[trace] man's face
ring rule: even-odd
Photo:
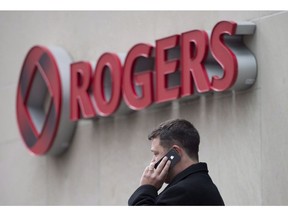
[[[168,150],[164,148],[164,147],[160,145],[160,139],[158,138],[156,138],[152,140],[151,147],[151,151],[153,154],[152,162],[156,163],[158,161],[168,152]],[[165,179],[165,183],[169,183],[170,182],[170,178],[169,171]]]
[[[160,145],[160,139],[158,138],[156,138],[152,140],[151,147],[151,151],[153,154],[152,162],[156,162],[155,163],[163,157],[167,152],[167,151],[164,147]]]

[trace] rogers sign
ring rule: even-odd
[[[128,110],[142,110],[154,103],[158,104],[211,91],[221,92],[229,90],[243,90],[249,88],[255,83],[257,74],[257,66],[256,59],[243,42],[243,35],[253,35],[256,27],[254,23],[246,22],[220,21],[216,24],[210,34],[203,30],[194,30],[156,40],[156,46],[140,43],[132,47],[126,55],[107,53],[102,54],[98,60],[95,67],[88,61],[73,62],[71,58],[63,48],[55,47],[33,46],[26,56],[22,67],[18,85],[16,106],[19,129],[24,142],[29,151],[36,155],[43,155],[47,154],[58,155],[68,148],[78,120],[82,118],[93,118],[97,116],[108,116],[119,113],[124,113]]]

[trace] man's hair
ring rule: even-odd
[[[174,120],[169,120],[162,123],[148,135],[148,140],[152,140],[159,137],[160,141],[160,145],[167,149],[171,148],[174,144],[178,145],[183,148],[190,158],[195,159],[198,161],[198,157],[200,138],[198,132],[194,126],[188,121],[183,119],[176,119]]]

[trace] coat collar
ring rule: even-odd
[[[206,163],[200,162],[201,163],[194,164],[190,166],[175,176],[169,184],[169,186],[175,184],[189,175],[199,172],[207,172],[208,174],[208,168]]]

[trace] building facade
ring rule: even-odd
[[[288,205],[288,169],[287,165],[288,145],[288,117],[286,113],[288,106],[288,62],[287,11],[99,11],[79,12],[1,11],[0,16],[0,63],[1,67],[0,78],[0,174],[0,205],[127,205],[128,198],[138,186],[143,170],[151,161],[150,143],[147,138],[148,133],[160,123],[171,118],[184,118],[192,122],[199,131],[201,139],[200,146],[200,161],[207,162],[210,174],[222,195],[226,205]],[[152,106],[139,111],[132,111],[111,116],[79,120],[68,150],[64,154],[55,157],[50,155],[36,156],[30,153],[23,143],[18,127],[16,112],[16,92],[22,65],[28,51],[35,45],[52,46],[59,46],[68,51],[74,62],[83,61],[96,62],[104,52],[127,53],[135,44],[144,43],[155,45],[156,40],[195,29],[211,31],[216,23],[223,20],[234,21],[249,21],[256,25],[256,33],[244,37],[244,43],[257,59],[257,80],[251,88],[241,91],[214,92],[203,94],[188,100],[174,100],[161,106]]]

